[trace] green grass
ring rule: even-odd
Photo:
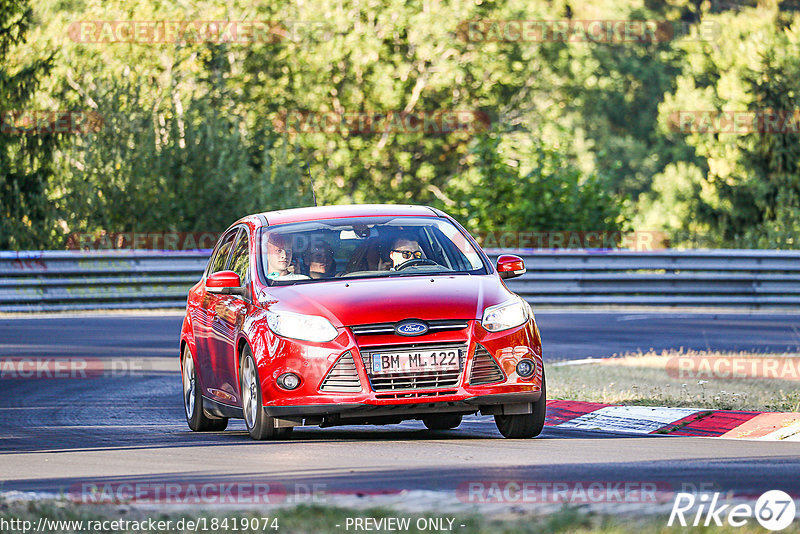
[[[714,409],[789,412],[800,412],[800,380],[740,378],[736,379],[706,378],[680,378],[667,371],[667,364],[671,358],[679,357],[704,358],[732,357],[743,358],[781,358],[798,357],[798,354],[776,354],[730,353],[690,351],[667,351],[660,353],[648,352],[600,360],[596,363],[580,365],[564,365],[550,364],[547,368],[548,398],[632,405],[694,407]]]
[[[148,519],[177,522],[181,520],[198,520],[204,518],[209,526],[213,518],[235,520],[239,526],[235,529],[218,527],[214,532],[260,533],[277,532],[296,534],[311,534],[357,532],[352,528],[346,529],[346,519],[357,517],[402,517],[410,519],[410,529],[400,531],[374,530],[370,532],[443,532],[436,530],[418,530],[415,525],[418,518],[455,518],[452,532],[462,534],[484,534],[609,533],[665,533],[679,531],[676,527],[666,527],[667,517],[654,516],[642,517],[614,517],[584,512],[574,507],[567,507],[548,515],[518,512],[511,517],[489,517],[458,512],[405,513],[382,508],[357,510],[323,506],[301,506],[263,511],[234,511],[213,513],[193,511],[152,511],[121,507],[107,507],[75,504],[64,501],[18,501],[10,503],[0,501],[0,521],[23,520],[36,524],[40,519],[96,521],[115,520],[141,521]],[[719,532],[742,533],[763,532],[753,519],[744,527],[691,528],[692,532]],[[264,530],[257,528],[239,528],[243,519],[251,520],[264,516],[270,517],[270,527]],[[67,528],[60,530],[59,534],[74,534],[87,532]],[[796,522],[782,532],[799,532]],[[107,530],[101,532],[149,532],[141,530]],[[159,531],[164,533],[185,532],[174,528]],[[278,530],[271,528],[273,518],[277,519]],[[0,532],[20,532],[18,530],[0,529]]]

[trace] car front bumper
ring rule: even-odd
[[[323,416],[335,415],[343,419],[419,415],[438,413],[473,413],[479,411],[483,413],[530,413],[524,406],[538,401],[541,397],[541,391],[493,394],[471,397],[461,400],[443,400],[397,404],[375,404],[359,403],[282,406],[264,406],[265,413],[273,417],[280,418]]]
[[[446,386],[427,388],[376,389],[364,355],[375,349],[387,350],[410,343],[410,339],[391,336],[355,336],[348,328],[332,343],[318,344],[291,341],[268,333],[264,339],[264,349],[254,351],[262,356],[258,360],[265,414],[278,418],[324,417],[349,418],[396,416],[449,412],[472,413],[510,413],[503,410],[522,412],[540,399],[543,371],[540,336],[535,322],[533,318],[524,325],[504,332],[492,333],[484,330],[478,321],[468,321],[468,326],[461,331],[445,332],[413,338],[412,342],[421,347],[439,344],[464,345],[465,353],[457,380]],[[321,385],[339,359],[348,352],[352,357],[361,391],[323,391]],[[490,356],[502,372],[502,379],[489,383],[476,384],[472,379],[479,346],[483,348],[482,357]],[[301,385],[296,390],[286,391],[277,385],[276,378],[286,372],[292,372],[301,377]],[[523,358],[535,361],[535,372],[529,378],[516,375],[516,365]]]

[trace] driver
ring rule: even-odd
[[[419,244],[416,240],[400,237],[394,242],[390,250],[389,257],[392,262],[392,270],[397,270],[398,266],[411,260],[424,258],[425,256]]]

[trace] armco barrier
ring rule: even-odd
[[[500,253],[516,253],[524,258],[528,271],[524,276],[509,281],[508,286],[534,305],[640,305],[772,307],[800,307],[800,251],[726,250],[704,250],[639,252],[620,250],[487,250],[493,261]],[[184,307],[188,289],[198,280],[207,262],[209,251],[178,252],[143,251],[72,252],[68,251],[34,251],[30,252],[0,252],[0,312],[62,310]]]
[[[510,281],[509,287],[534,304],[561,305],[652,305],[685,306],[787,307],[800,306],[800,251],[742,250],[664,250],[645,252],[621,250],[486,250],[493,259],[500,253],[516,253],[524,258],[528,271],[524,276]]]
[[[45,311],[101,309],[185,307],[188,289],[197,282],[207,263],[210,250],[189,252],[157,251],[115,251],[93,252],[55,251],[0,252],[0,311]]]

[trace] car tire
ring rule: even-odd
[[[187,343],[184,349],[181,365],[183,390],[183,397],[186,419],[191,430],[199,432],[206,431],[224,431],[228,424],[228,418],[211,418],[206,415],[203,408],[203,399],[200,388],[197,382],[197,375],[195,363]]]
[[[424,417],[422,420],[426,427],[431,430],[444,430],[453,429],[459,426],[462,421],[462,414],[437,414]]]
[[[245,344],[240,365],[240,392],[242,401],[243,413],[247,429],[251,437],[256,440],[270,440],[287,439],[294,428],[290,427],[276,428],[274,418],[266,414],[263,405],[260,380],[258,374],[258,369],[250,348]]]
[[[495,422],[499,431],[505,438],[520,439],[525,439],[534,437],[540,434],[544,426],[546,411],[546,383],[544,371],[542,377],[541,395],[539,400],[532,404],[532,413],[528,414],[512,415],[494,415]]]

